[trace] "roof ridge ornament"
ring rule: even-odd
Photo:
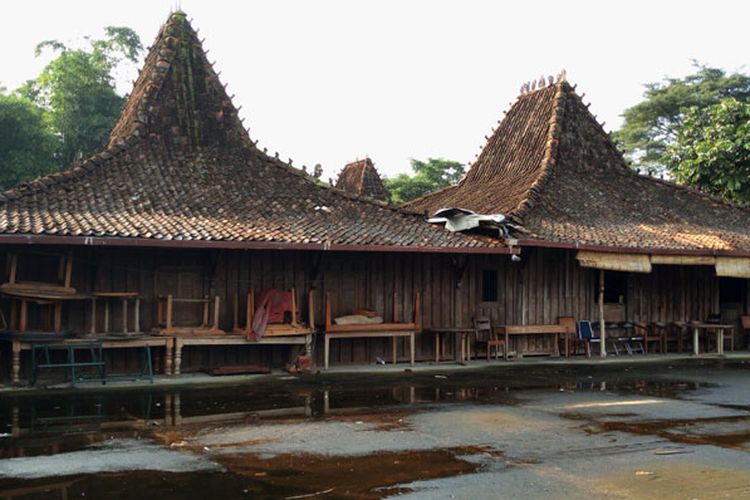
[[[546,78],[543,74],[538,80],[536,79],[526,82],[520,87],[520,96],[524,95],[567,81],[566,76],[566,70],[563,69],[555,76],[549,74]]]

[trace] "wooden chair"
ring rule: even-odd
[[[499,349],[502,348],[504,357],[506,351],[505,340],[497,337],[492,328],[490,319],[486,317],[478,317],[473,320],[475,331],[475,340],[477,344],[485,344],[486,348],[486,357],[488,362],[490,360],[492,349],[494,346],[495,354],[495,358],[499,360]]]
[[[639,336],[643,338],[644,349],[646,353],[651,352],[649,347],[651,343],[656,343],[660,352],[664,353],[663,333],[666,328],[666,323],[652,323],[648,325],[641,323],[634,323],[635,332]]]
[[[669,344],[674,343],[676,347],[676,351],[680,353],[683,352],[685,333],[685,328],[681,322],[672,322],[667,325],[663,339],[663,345],[665,353],[669,351]]]
[[[567,333],[560,336],[558,340],[559,344],[559,353],[566,353],[565,349],[566,337],[569,344],[569,348],[572,353],[577,342],[576,333],[577,330],[575,317],[571,316],[560,316],[558,319],[558,323],[566,328]]]
[[[750,344],[748,339],[750,336],[750,315],[742,315],[741,318],[742,329],[744,334],[745,340],[745,344],[746,348],[750,348]]]

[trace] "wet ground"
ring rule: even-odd
[[[3,394],[0,403],[0,498],[34,499],[39,498],[380,498],[398,495],[413,498],[750,498],[750,363],[696,360],[657,366],[494,366],[474,371],[263,378],[239,386],[95,391],[58,391],[24,395]]]

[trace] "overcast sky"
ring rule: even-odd
[[[733,70],[747,70],[750,2],[732,1],[515,1],[329,1],[119,0],[4,1],[0,27],[0,84],[11,89],[36,76],[47,60],[34,58],[34,45],[44,39],[74,40],[89,35],[100,36],[105,25],[134,27],[147,47],[170,12],[180,6],[192,20],[229,90],[259,145],[294,161],[294,166],[323,164],[326,177],[334,176],[346,162],[369,155],[382,173],[389,176],[409,170],[409,158],[443,157],[470,163],[495,124],[516,97],[523,82],[566,69],[568,77],[608,129],[618,128],[622,111],[640,100],[644,83],[691,72],[691,59]],[[127,93],[134,75],[126,75],[128,81],[120,86]]]

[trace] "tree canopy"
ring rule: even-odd
[[[413,175],[403,173],[393,178],[386,178],[384,182],[392,197],[393,203],[402,203],[453,184],[459,181],[465,173],[465,168],[460,162],[448,160],[441,158],[429,158],[425,161],[410,159]]]
[[[702,108],[692,107],[686,111],[674,143],[667,147],[666,165],[676,180],[693,186],[705,192],[739,202],[750,203],[750,105],[733,98],[726,98],[716,104]]]
[[[647,84],[642,102],[628,109],[623,113],[624,121],[622,126],[615,136],[635,166],[651,174],[663,172],[665,157],[668,146],[676,141],[687,110],[693,107],[704,107],[716,104],[722,99],[731,97],[743,102],[750,100],[750,76],[738,73],[727,74],[724,70],[710,67],[696,63],[697,72],[682,78],[667,78],[660,82]]]
[[[50,172],[55,164],[55,153],[57,145],[57,140],[51,129],[46,123],[41,109],[29,100],[17,95],[6,95],[0,94],[0,188],[4,189],[14,186],[20,182],[27,181]]]
[[[124,104],[124,98],[116,93],[113,73],[123,61],[135,62],[142,50],[140,39],[132,29],[123,27],[106,27],[104,39],[87,39],[88,47],[74,49],[56,40],[48,40],[36,45],[37,56],[46,50],[51,50],[58,54],[44,69],[37,79],[28,82],[16,91],[38,105],[43,111],[45,119],[58,138],[59,143],[56,156],[58,165],[67,165],[79,157],[91,155],[103,146]]]

